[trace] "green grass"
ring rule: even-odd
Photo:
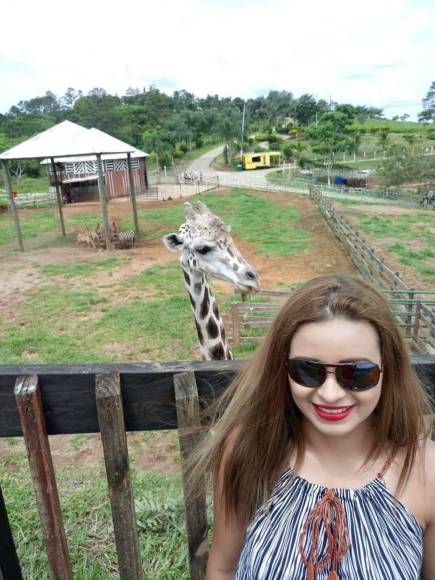
[[[224,222],[231,223],[233,235],[244,241],[256,243],[256,252],[276,256],[286,256],[305,250],[308,246],[310,234],[302,229],[296,227],[300,219],[300,212],[296,205],[287,204],[284,206],[270,199],[248,194],[245,190],[234,189],[226,196],[215,194],[210,194],[195,196],[192,203],[197,199],[204,201],[213,213],[217,214]],[[147,239],[159,239],[162,235],[178,230],[178,225],[185,220],[184,210],[181,204],[161,209],[142,210],[139,217],[144,224],[145,235]]]
[[[435,255],[433,248],[435,218],[431,215],[422,213],[410,215],[378,215],[366,214],[358,210],[356,217],[359,229],[364,234],[372,238],[385,240],[386,248],[392,253],[397,255],[401,264],[414,268],[429,284],[433,282],[435,271],[434,263]],[[412,247],[417,241],[419,249]]]
[[[41,273],[50,276],[61,276],[65,278],[69,278],[81,276],[89,277],[93,275],[94,273],[106,270],[111,270],[121,264],[121,259],[115,258],[110,258],[86,263],[62,264],[49,264],[41,267]],[[122,261],[124,263],[131,260],[127,258]]]
[[[35,178],[24,176],[21,180],[19,185],[16,185],[16,182],[14,178],[12,178],[12,190],[17,192],[18,194],[23,193],[44,193],[48,192],[48,178],[46,175],[42,175],[42,176]]]
[[[57,468],[56,475],[75,580],[105,580],[118,578],[117,564],[106,479],[103,468]],[[170,579],[177,580],[188,579],[187,538],[185,530],[181,480],[179,475],[168,476],[142,473],[132,470],[136,513],[142,562],[147,578],[163,580]],[[46,580],[50,579],[39,520],[35,507],[34,496],[24,453],[11,453],[1,474],[0,481],[8,508],[9,517],[24,577],[29,580]]]

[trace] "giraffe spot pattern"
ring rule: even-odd
[[[191,283],[189,274],[183,269],[183,274],[186,284],[190,286],[190,282]]]
[[[213,305],[213,311],[216,318],[217,319],[219,320],[220,318],[219,310],[216,302],[214,302]]]
[[[236,273],[239,269],[239,266],[235,263],[233,265],[233,269]]]
[[[207,332],[210,338],[217,338],[219,334],[219,328],[214,318],[210,317],[208,321],[206,326]]]
[[[210,355],[213,361],[214,360],[225,360],[225,351],[222,344],[220,343],[211,348],[210,351]]]
[[[201,303],[200,314],[201,319],[205,319],[208,313],[210,304],[208,288],[206,287],[205,286],[203,299]]]
[[[204,337],[201,329],[199,325],[195,319],[196,330],[197,329],[198,338],[200,342],[201,345],[205,344],[204,343]]]
[[[195,283],[194,286],[194,290],[195,294],[199,294],[201,293],[202,285],[201,283]]]

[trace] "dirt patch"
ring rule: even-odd
[[[170,474],[179,472],[179,458],[178,437],[176,431],[127,433],[130,464],[138,470],[155,473]],[[49,436],[50,448],[55,468],[90,467],[104,469],[104,457],[100,434],[80,434],[78,435],[63,435]],[[3,465],[6,460],[10,463],[14,463],[14,456],[20,464],[26,452],[23,438],[6,439],[0,439],[0,461]]]

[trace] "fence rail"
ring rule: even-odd
[[[72,571],[48,439],[48,435],[101,432],[120,577],[124,580],[143,579],[143,567],[141,563],[128,458],[126,431],[145,431],[163,429],[178,429],[180,444],[191,578],[204,579],[208,552],[206,519],[205,484],[203,495],[190,499],[186,461],[198,435],[191,432],[199,425],[199,408],[209,403],[226,388],[243,362],[230,361],[209,363],[171,363],[135,365],[31,366],[0,366],[0,437],[24,436],[51,574],[54,579],[72,579]],[[0,488],[0,579],[22,578],[3,497]]]
[[[144,364],[55,366],[39,365],[0,366],[0,437],[24,436],[51,574],[55,580],[72,579],[72,570],[48,439],[48,434],[64,434],[101,432],[120,576],[121,580],[142,580],[144,576],[140,555],[129,466],[126,431],[144,431],[160,429],[178,429],[183,476],[190,573],[192,580],[204,579],[208,552],[206,518],[205,481],[201,492],[192,499],[189,493],[186,461],[198,435],[199,411],[223,391],[247,361],[188,362]],[[22,578],[2,493],[0,487],[0,579]],[[414,356],[411,363],[435,396],[435,356]]]
[[[56,203],[56,193],[46,192],[44,193],[22,193],[18,194],[15,198],[15,205],[19,208],[32,208],[45,207],[52,204]],[[9,196],[6,194],[0,194],[0,201],[1,201],[9,205]]]

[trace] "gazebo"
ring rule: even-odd
[[[111,249],[111,239],[107,203],[107,192],[104,178],[103,161],[104,156],[126,160],[128,176],[128,186],[132,203],[135,231],[139,232],[136,198],[132,165],[132,156],[140,154],[146,158],[147,154],[139,151],[130,145],[96,129],[87,129],[69,121],[65,121],[0,154],[0,158],[4,170],[6,191],[8,195],[17,237],[19,249],[24,252],[23,242],[18,213],[12,191],[9,167],[9,161],[25,159],[40,159],[49,161],[56,190],[57,205],[59,213],[62,235],[65,235],[61,193],[57,173],[57,164],[68,159],[86,159],[94,164],[98,186],[98,193],[101,206],[107,249]]]

